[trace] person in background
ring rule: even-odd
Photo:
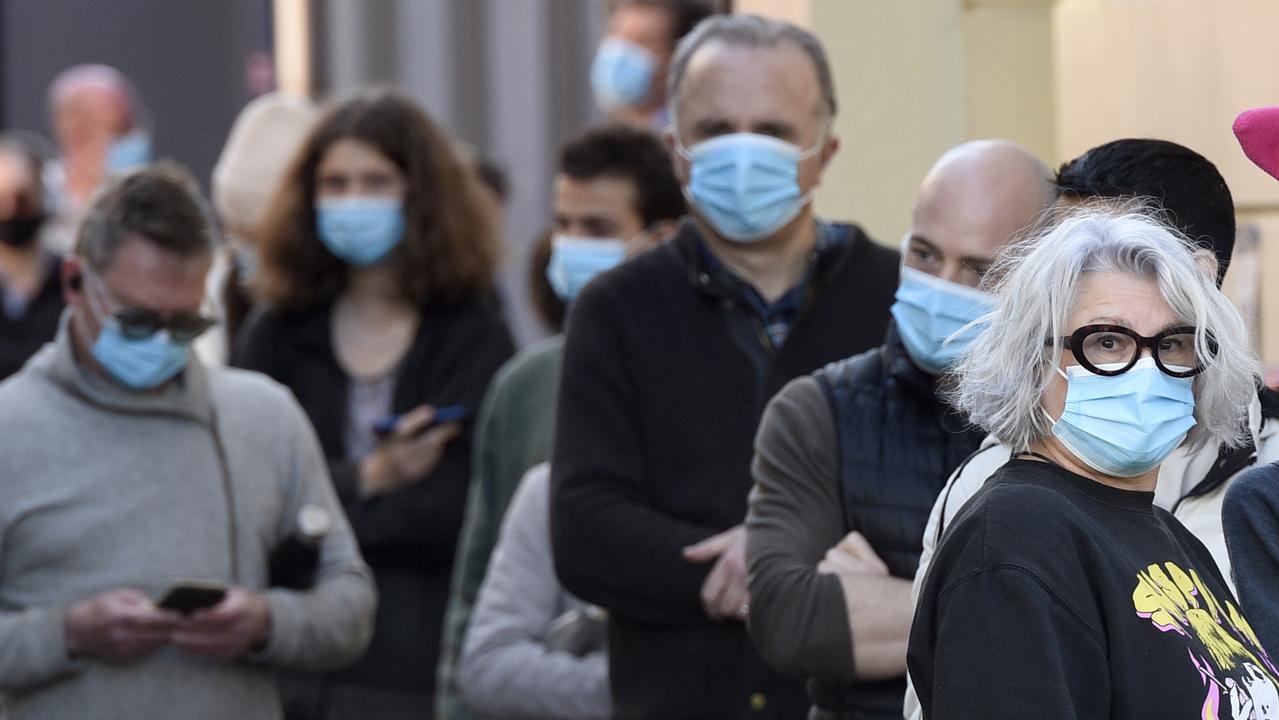
[[[590,76],[593,94],[597,105],[611,121],[662,131],[669,123],[665,92],[670,60],[679,41],[700,22],[714,13],[716,8],[713,0],[609,0],[607,26],[591,67]]]
[[[107,184],[86,213],[75,252],[60,268],[68,308],[54,342],[45,346],[18,374],[0,385],[0,459],[7,477],[0,485],[0,532],[4,539],[4,572],[0,582],[0,689],[11,698],[10,719],[206,717],[272,720],[279,717],[276,668],[327,669],[350,663],[363,651],[372,633],[375,596],[371,577],[331,488],[318,442],[307,418],[285,388],[257,374],[205,366],[189,351],[190,341],[212,322],[198,313],[216,236],[189,173],[161,163],[126,175]],[[329,517],[329,530],[320,542],[312,587],[303,591],[268,586],[268,557],[294,533],[304,507]],[[215,583],[222,593],[188,615],[160,599],[186,577]]]
[[[1274,652],[1279,652],[1279,604],[1275,600],[1279,587],[1279,461],[1262,464],[1244,473],[1227,492],[1222,508],[1222,520],[1234,577],[1243,611],[1247,614],[1263,646]],[[1246,156],[1271,176],[1279,180],[1279,107],[1263,107],[1245,111],[1235,121],[1233,130]]]
[[[339,495],[376,579],[380,598],[376,631],[368,653],[356,666],[340,674],[292,679],[286,688],[288,718],[420,719],[432,717],[435,671],[448,588],[470,475],[471,421],[495,372],[514,350],[492,289],[497,247],[491,203],[469,163],[462,161],[441,129],[408,99],[376,89],[336,104],[315,123],[279,188],[258,235],[261,266],[255,287],[260,303],[242,329],[233,358],[234,365],[264,372],[292,389],[317,429]],[[437,423],[437,411],[453,414]]]
[[[253,100],[238,114],[212,172],[211,195],[228,243],[215,259],[209,280],[208,304],[220,323],[195,342],[195,349],[206,364],[224,364],[229,355],[233,339],[252,305],[247,285],[254,281],[259,263],[255,236],[277,187],[317,114],[315,107],[307,99],[280,93],[269,93]]]
[[[583,286],[600,273],[653,246],[668,235],[687,210],[670,157],[660,140],[649,131],[614,125],[587,130],[566,142],[561,150],[552,195],[555,225],[543,280],[550,284],[559,302],[569,305]],[[564,341],[558,335],[525,350],[500,370],[485,400],[477,428],[474,471],[451,592],[439,678],[439,717],[455,720],[472,716],[459,702],[453,675],[473,606],[497,539],[499,526],[521,478],[532,467],[549,459]],[[495,653],[540,641],[558,608],[558,596],[550,606],[535,603],[532,595],[509,597],[505,607],[523,610],[518,632],[505,647],[489,648]],[[523,701],[520,694],[491,681],[484,686],[490,691],[471,693],[507,708],[498,717]],[[525,512],[537,513],[547,499],[530,490]],[[536,681],[539,668],[520,668]],[[507,521],[526,529],[529,518]],[[564,690],[547,685],[547,697]],[[549,536],[544,560],[549,568]],[[546,580],[530,573],[533,583]],[[551,572],[551,585],[559,587]]]
[[[811,199],[840,143],[831,130],[836,110],[834,84],[824,50],[814,35],[794,25],[753,15],[720,15],[706,20],[681,42],[671,66],[669,96],[675,125],[668,136],[693,217],[683,222],[670,242],[594,279],[577,297],[570,310],[552,458],[552,533],[556,568],[565,587],[577,597],[608,610],[610,677],[616,718],[797,718],[809,708],[801,682],[772,670],[753,648],[743,623],[751,608],[744,559],[744,522],[754,435],[766,401],[792,379],[883,343],[898,274],[899,253],[874,243],[857,226],[818,221]]]
[[[750,569],[751,635],[764,657],[782,671],[808,678],[815,707],[809,718],[900,718],[911,610],[909,595],[927,515],[949,472],[980,443],[984,433],[970,427],[940,395],[944,375],[977,329],[969,324],[989,311],[993,298],[975,288],[999,249],[1037,219],[1056,197],[1048,167],[1018,144],[995,140],[968,142],[944,153],[921,184],[903,249],[902,277],[887,338],[882,346],[793,381],[769,403],[757,439],[747,529],[747,555]]]
[[[52,224],[43,241],[50,250],[60,254],[69,251],[81,216],[95,190],[107,179],[152,160],[153,152],[148,113],[134,84],[114,67],[94,64],[72,66],[56,76],[50,87],[48,101],[53,136],[60,153],[59,161],[47,163],[44,183],[50,194]]]
[[[13,135],[0,135],[0,291],[3,297],[3,310],[0,314],[0,380],[13,375],[44,344],[54,338],[64,306],[58,275],[59,258],[40,247],[39,239],[47,218],[41,181],[41,159],[30,145]]]
[[[925,718],[1252,718],[1273,716],[1279,696],[1279,674],[1241,612],[1209,549],[1167,511],[1153,504],[1159,466],[1178,445],[1194,449],[1247,444],[1246,412],[1261,372],[1241,316],[1218,288],[1215,256],[1142,210],[1093,202],[1065,212],[1050,230],[1005,249],[983,283],[997,295],[996,308],[956,368],[955,407],[1015,450],[1013,456],[962,509],[943,537],[920,594],[909,643],[908,664]]]

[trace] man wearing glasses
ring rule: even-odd
[[[257,374],[203,367],[188,347],[212,322],[198,314],[215,236],[189,177],[176,168],[159,166],[124,175],[98,195],[81,228],[75,253],[61,268],[67,305],[57,337],[0,389],[0,558],[0,689],[9,695],[13,718],[280,717],[272,667],[326,669],[354,660],[369,641],[374,600],[370,577],[332,492],[314,433],[288,392]],[[329,527],[319,539],[315,577],[307,590],[268,589],[269,556],[319,514]]]

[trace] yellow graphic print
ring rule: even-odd
[[[1204,682],[1207,692],[1201,715],[1202,720],[1279,720],[1279,676],[1251,627],[1231,602],[1221,602],[1192,568],[1188,573],[1173,562],[1154,564],[1138,574],[1132,597],[1138,615],[1149,620],[1159,631],[1176,633],[1196,643],[1188,643],[1190,658]]]

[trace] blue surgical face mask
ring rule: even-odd
[[[127,134],[116,138],[108,148],[105,160],[105,170],[108,175],[117,175],[122,174],[136,167],[147,164],[152,160],[152,149],[150,137],[147,133],[141,130],[135,130]]]
[[[591,68],[590,77],[595,99],[601,110],[611,112],[624,108],[638,106],[649,96],[659,63],[658,58],[641,46],[620,38],[606,38],[600,45]]]
[[[368,266],[380,262],[402,241],[405,231],[405,221],[401,200],[397,198],[369,197],[334,198],[317,200],[316,225],[319,238],[332,253],[342,261],[355,266]]]
[[[172,340],[167,330],[160,330],[143,339],[130,339],[124,336],[116,318],[107,314],[97,303],[92,289],[86,293],[90,310],[94,314],[101,329],[90,350],[95,361],[111,378],[131,390],[142,391],[155,389],[172,379],[187,367],[189,344]]]
[[[690,180],[684,191],[687,199],[701,217],[726,239],[741,243],[757,242],[771,236],[793,220],[809,202],[813,191],[802,193],[798,181],[798,166],[801,161],[818,153],[823,145],[820,141],[807,151],[773,137],[752,133],[734,133],[713,138],[696,144],[690,149],[677,140],[677,152],[690,161]]]
[[[547,269],[547,277],[557,296],[566,303],[572,301],[583,287],[597,275],[619,265],[626,258],[626,242],[620,239],[583,237],[557,234],[553,236],[551,257]]]
[[[1128,372],[1115,376],[1097,375],[1080,366],[1069,366],[1066,372],[1056,369],[1067,381],[1067,392],[1063,415],[1052,426],[1053,435],[1077,458],[1097,472],[1114,477],[1136,477],[1156,468],[1181,444],[1189,430],[1196,425],[1194,410],[1193,378],[1176,378],[1161,372],[1152,358],[1141,358]],[[1118,370],[1120,365],[1098,365],[1101,370]],[[1190,368],[1171,367],[1175,372]]]
[[[919,368],[932,375],[938,375],[955,363],[982,328],[970,325],[993,310],[995,303],[991,294],[973,288],[948,281],[908,267],[903,267],[895,302],[891,309],[898,334],[910,358]]]

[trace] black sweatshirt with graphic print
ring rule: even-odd
[[[1279,710],[1279,673],[1243,617],[1206,548],[1169,513],[1152,505],[1153,494],[1112,488],[1038,460],[1014,459],[997,472],[966,506],[943,539],[918,600],[907,663],[927,719],[980,718],[987,720],[1019,718],[1213,718],[1220,720],[1270,717]]]

